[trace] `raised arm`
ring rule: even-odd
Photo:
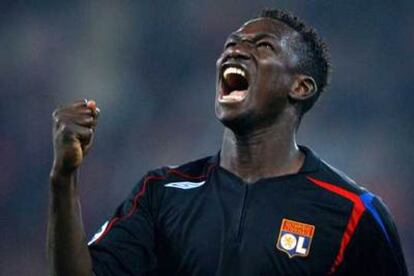
[[[53,134],[54,160],[50,175],[50,197],[47,242],[47,253],[50,275],[56,276],[69,275],[93,275],[91,258],[87,245],[85,232],[82,222],[81,209],[78,190],[78,170],[84,158],[92,144],[99,110],[94,101],[82,100],[57,109],[53,112]]]

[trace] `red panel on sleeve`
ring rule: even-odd
[[[329,276],[330,275],[334,274],[336,270],[342,262],[344,257],[344,253],[354,233],[362,215],[365,210],[365,206],[358,195],[349,191],[332,184],[310,177],[307,177],[311,182],[323,188],[341,196],[353,202],[353,208],[341,240],[340,247],[334,262],[329,272]]]

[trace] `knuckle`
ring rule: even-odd
[[[67,124],[64,123],[60,125],[58,131],[62,134],[60,135],[66,136],[70,136],[74,134],[74,132],[72,128]]]
[[[98,121],[94,118],[92,117],[88,120],[89,122],[92,126],[96,126],[97,122]]]
[[[60,117],[53,117],[53,122],[52,120],[53,125],[53,129],[56,130],[60,127],[61,123],[60,119],[58,118]]]
[[[59,118],[60,109],[58,108],[56,109],[52,112],[52,119],[55,121],[57,121]]]
[[[86,137],[88,137],[93,133],[92,128],[88,127],[82,127],[82,134]]]
[[[95,118],[91,116],[88,115],[88,116],[83,117],[81,121],[79,121],[83,124],[88,125],[86,126],[94,125],[95,123]]]
[[[86,128],[83,132],[82,135],[84,139],[88,139],[92,136],[93,132],[94,131],[90,128]]]

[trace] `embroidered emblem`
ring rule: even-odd
[[[281,225],[277,242],[276,247],[280,250],[288,254],[290,258],[297,256],[306,257],[309,253],[312,240],[315,231],[315,227],[316,226],[286,219],[283,219]]]
[[[204,181],[200,182],[175,182],[169,183],[163,186],[168,187],[170,187],[182,189],[191,189],[196,188],[201,186],[206,182]]]

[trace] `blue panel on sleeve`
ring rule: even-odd
[[[388,242],[391,244],[391,240],[385,227],[380,215],[376,209],[373,205],[372,202],[375,197],[372,193],[368,192],[361,194],[360,197],[363,203],[366,208],[372,215],[381,228]]]

